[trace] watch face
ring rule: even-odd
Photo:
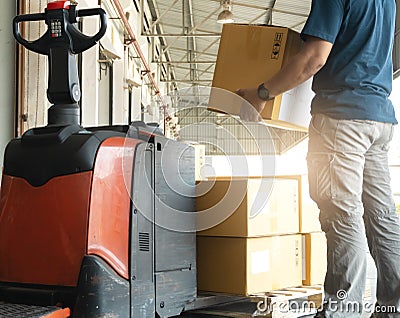
[[[265,88],[263,82],[258,88],[258,96],[262,99],[266,101],[270,99],[269,94],[269,93],[268,89]]]

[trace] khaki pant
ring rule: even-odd
[[[378,278],[377,287],[377,299],[380,306],[376,311],[392,311],[377,317],[400,317],[400,226],[392,195],[388,165],[388,151],[394,128],[392,124],[361,120],[340,120],[331,118],[322,114],[317,114],[312,117],[309,129],[309,146],[307,158],[309,174],[310,196],[319,205],[321,226],[327,237],[328,253],[328,266],[325,281],[325,300],[323,317],[343,318],[360,317],[362,311],[374,310],[365,307],[362,300],[365,287],[366,275],[367,249],[369,249],[377,267]]]

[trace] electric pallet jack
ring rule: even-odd
[[[0,198],[0,317],[147,317],[169,317],[180,314],[196,298],[195,212],[194,152],[191,146],[168,139],[144,123],[84,129],[79,124],[79,113],[80,88],[75,56],[95,45],[106,32],[106,13],[100,8],[79,10],[69,1],[49,2],[44,13],[21,15],[14,18],[14,35],[17,41],[29,50],[46,55],[49,61],[48,99],[52,105],[48,111],[48,126],[30,129],[19,138],[10,141],[6,148]],[[20,35],[20,22],[44,20],[48,28],[47,32],[36,41],[28,41]],[[97,15],[100,19],[99,31],[93,36],[83,35],[76,26],[77,19]]]

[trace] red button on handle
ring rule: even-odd
[[[64,9],[68,10],[70,5],[70,1],[56,1],[48,3],[47,8],[47,10],[53,10]]]

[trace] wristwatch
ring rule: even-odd
[[[264,85],[264,83],[261,83],[258,87],[257,91],[258,93],[258,97],[263,100],[266,101],[273,99],[270,96],[269,91]]]

